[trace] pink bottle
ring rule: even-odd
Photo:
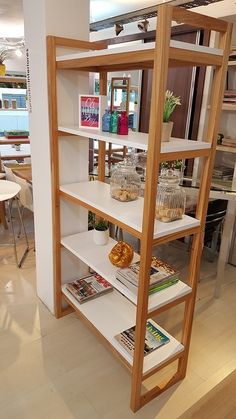
[[[118,119],[118,123],[117,134],[124,135],[128,135],[128,118],[125,111],[122,111],[121,114]]]

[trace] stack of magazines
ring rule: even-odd
[[[165,262],[157,258],[153,257],[151,266],[150,270],[149,291],[149,295],[153,294],[177,283],[179,279],[179,272]],[[139,279],[139,274],[140,262],[132,263],[128,268],[116,270],[116,278],[136,295],[137,295],[138,291]]]
[[[66,284],[66,288],[76,299],[79,303],[83,303],[89,300],[100,296],[108,292],[114,290],[111,284],[98,274],[95,272],[94,274],[78,279]]]
[[[212,173],[213,179],[228,180],[232,180],[233,176],[234,169],[230,167],[222,166],[218,166],[213,169],[213,175]]]
[[[158,325],[151,319],[148,319],[146,326],[146,331],[144,349],[144,356],[147,355],[162,346],[168,343],[170,339],[158,329]],[[120,344],[129,353],[133,356],[134,355],[135,337],[135,326],[125,330],[114,337]]]

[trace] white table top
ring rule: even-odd
[[[15,182],[4,180],[0,180],[0,202],[13,198],[21,189],[21,186]]]

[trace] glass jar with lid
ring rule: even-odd
[[[136,171],[135,166],[129,159],[124,159],[124,161],[116,165],[116,166],[112,173],[110,183],[110,193],[113,198],[123,202],[136,200],[140,194],[141,182],[140,177]]]
[[[168,170],[162,170],[159,179],[159,183],[157,192],[156,215],[156,219],[164,222],[168,222],[176,220],[181,219],[184,213],[185,209],[186,197],[184,189],[179,185],[179,176],[176,175],[172,169]]]

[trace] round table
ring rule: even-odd
[[[18,194],[21,189],[20,185],[15,182],[5,180],[1,180],[0,183],[0,202],[10,199],[11,199]]]

